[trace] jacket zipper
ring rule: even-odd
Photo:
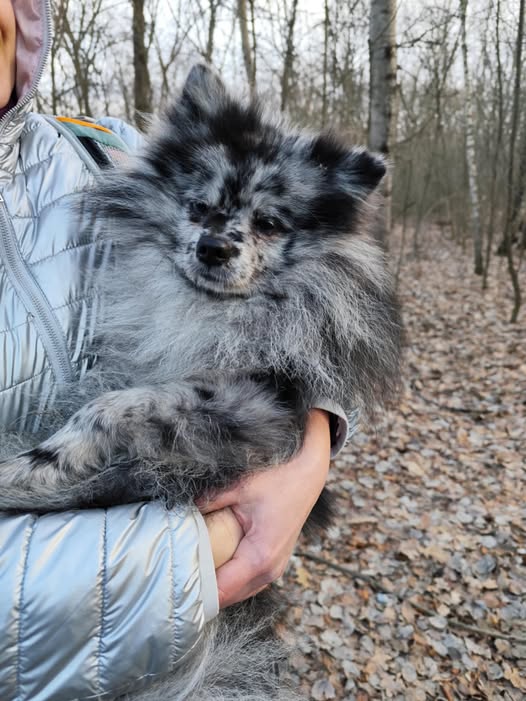
[[[28,312],[33,317],[33,321],[40,337],[57,383],[61,384],[73,381],[74,375],[69,356],[65,335],[46,297],[31,272],[20,251],[14,230],[9,217],[3,196],[0,193],[0,259],[3,263],[8,277]]]
[[[0,193],[0,259],[4,264],[7,275],[29,314],[31,314],[55,377],[56,382],[60,384],[73,381],[74,377],[64,333],[46,297],[31,272],[20,251],[14,230],[2,195]],[[44,70],[51,46],[52,26],[50,6],[48,0],[42,0],[41,4],[46,22],[46,31],[39,65],[28,93],[0,119],[0,134],[16,113],[29,103],[35,95]]]

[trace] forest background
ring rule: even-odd
[[[41,108],[54,113],[120,116],[141,126],[141,114],[157,111],[179,88],[190,66],[199,59],[214,64],[227,82],[242,91],[257,91],[265,103],[290,115],[299,124],[336,129],[354,143],[366,144],[387,154],[394,169],[386,186],[388,198],[392,187],[392,221],[402,226],[404,254],[418,256],[425,243],[424,225],[433,220],[463,247],[473,246],[474,268],[487,286],[487,274],[494,251],[507,256],[514,297],[509,313],[516,320],[521,302],[518,268],[526,247],[524,216],[526,181],[526,119],[524,81],[524,2],[515,0],[284,0],[54,0],[55,30],[50,70],[41,93]],[[387,231],[391,228],[391,206],[387,206]]]
[[[121,117],[143,129],[147,113],[158,111],[179,90],[192,63],[204,60],[214,65],[229,85],[244,93],[257,92],[266,105],[305,126],[334,129],[355,144],[365,144],[385,154],[392,167],[384,185],[385,214],[376,234],[388,247],[404,314],[407,336],[403,397],[374,430],[365,425],[332,466],[329,481],[337,500],[337,520],[325,540],[301,544],[283,581],[293,600],[294,635],[291,674],[305,698],[353,701],[457,701],[524,701],[526,694],[526,330],[521,294],[526,280],[526,110],[524,25],[526,0],[53,0],[55,27],[50,69],[43,79],[39,109],[56,114]]]

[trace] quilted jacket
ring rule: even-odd
[[[0,700],[5,701],[65,701],[111,697],[169,671],[197,641],[205,623],[216,615],[218,607],[216,582],[208,535],[202,517],[195,509],[176,514],[152,503],[60,514],[0,516]],[[88,234],[72,224],[70,207],[75,194],[88,188],[99,168],[66,128],[53,120],[29,111],[46,61],[51,37],[49,0],[13,0],[17,22],[17,99],[0,118],[0,340],[3,348],[0,369],[0,430],[35,431],[38,427],[37,415],[52,403],[57,384],[80,377],[87,367],[85,352],[98,310],[92,275],[107,255],[92,228]],[[102,124],[117,132],[132,150],[137,146],[139,135],[117,120],[101,120]]]

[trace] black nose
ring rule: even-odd
[[[210,266],[223,264],[239,253],[238,249],[233,246],[230,242],[210,236],[202,236],[197,245],[196,254],[198,259],[203,263]]]

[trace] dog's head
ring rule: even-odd
[[[288,127],[282,120],[270,117],[258,102],[243,103],[229,94],[218,77],[207,66],[197,65],[191,70],[179,99],[169,108],[133,176],[137,191],[129,196],[142,233],[135,242],[159,247],[179,271],[196,286],[220,294],[249,295],[267,279],[275,278],[288,268],[319,254],[321,244],[337,246],[338,238],[353,236],[360,205],[376,187],[386,171],[382,159],[361,149],[349,148],[330,134],[313,134]]]

